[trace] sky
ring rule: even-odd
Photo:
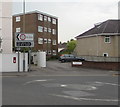
[[[37,10],[54,16],[58,17],[58,41],[65,42],[71,39],[75,39],[75,37],[94,27],[94,24],[105,21],[109,19],[118,19],[118,3],[120,0],[25,0],[26,3],[26,12]],[[23,2],[24,0],[13,0],[13,14],[23,13]]]

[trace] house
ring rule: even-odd
[[[89,30],[81,34],[76,37],[77,41],[77,45],[75,49],[77,56],[83,57],[88,61],[94,62],[98,62],[101,63],[100,65],[99,63],[99,68],[102,68],[102,64],[104,62],[105,64],[106,61],[108,66],[109,65],[108,69],[113,69],[109,66],[114,67],[111,65],[116,63],[116,67],[118,67],[118,63],[120,62],[120,20],[108,20],[106,21],[101,23],[95,24],[95,26]],[[96,66],[98,65],[94,65],[92,66]],[[106,65],[104,66],[108,67]],[[113,68],[116,69],[118,68]]]
[[[16,38],[14,37],[16,32],[21,33],[21,32],[28,33],[34,33],[34,48],[33,46],[32,51],[36,52],[39,51],[45,51],[47,55],[48,56],[57,55],[58,51],[58,18],[54,16],[50,15],[49,14],[38,11],[34,11],[30,12],[26,12],[25,15],[21,14],[17,14],[13,15],[13,38]],[[14,47],[15,49],[15,44]]]
[[[66,49],[67,49],[67,43],[65,42],[63,43],[59,43],[58,46],[58,52],[60,52]]]

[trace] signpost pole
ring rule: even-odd
[[[18,49],[18,72],[20,72],[20,57],[19,56],[20,56],[19,52],[20,48],[18,46],[17,50]]]

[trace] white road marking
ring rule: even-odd
[[[62,95],[50,94],[53,96],[61,97],[75,100],[82,101],[82,100],[87,101],[96,101],[109,102],[118,102],[120,100],[114,99],[99,99],[87,98],[79,98],[71,96]]]
[[[119,84],[110,83],[100,82],[96,81],[95,83],[100,84],[106,85],[104,84],[108,85],[119,86],[120,86]]]
[[[44,82],[48,80],[32,80],[34,81],[29,81],[23,84],[24,85],[25,85],[37,82]]]
[[[64,84],[60,85],[62,87],[67,87],[67,85],[62,85]]]

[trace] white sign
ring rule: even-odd
[[[82,65],[82,62],[72,62],[74,66],[75,65]]]
[[[25,33],[15,33],[15,46],[18,47],[34,47],[34,34],[29,33],[31,34]]]

